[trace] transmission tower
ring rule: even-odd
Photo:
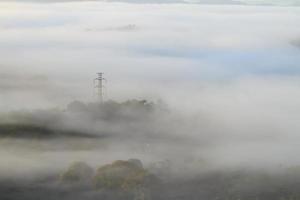
[[[103,76],[104,73],[97,73],[98,77],[94,79],[94,87],[96,91],[95,92],[98,98],[98,100],[102,105],[104,97],[103,91],[105,90],[103,90],[104,88],[104,81],[106,81],[105,77],[104,79]]]

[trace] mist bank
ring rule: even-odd
[[[3,197],[15,200],[20,199],[24,199],[41,198],[49,200],[60,198],[69,199],[87,199],[91,200],[98,199],[118,199],[123,200],[135,198],[136,199],[172,199],[176,198],[185,199],[197,199],[201,198],[210,199],[234,199],[239,198],[249,200],[254,198],[266,200],[277,199],[297,199],[299,196],[299,167],[285,168],[274,171],[259,169],[252,170],[248,168],[232,169],[211,169],[207,170],[205,163],[197,163],[188,161],[181,167],[170,161],[157,162],[153,161],[150,165],[144,165],[139,159],[130,159],[127,161],[123,160],[119,160],[94,167],[84,162],[75,162],[63,169],[53,172],[48,171],[41,174],[35,173],[35,178],[24,177],[16,179],[0,179],[0,191],[3,192]],[[197,166],[198,170],[191,173],[189,166]],[[139,162],[140,166],[132,166],[131,161]],[[123,188],[124,184],[129,184],[129,188]],[[129,170],[133,170],[130,174],[126,173]],[[135,177],[138,173],[139,177]],[[12,194],[11,190],[15,190]]]
[[[76,151],[94,150],[103,146],[111,150],[109,154],[115,152],[130,152],[129,155],[142,154],[159,159],[181,160],[185,158],[196,158],[208,160],[222,166],[240,166],[263,167],[293,166],[299,164],[297,157],[298,147],[297,142],[299,138],[298,131],[299,126],[297,122],[299,114],[298,110],[293,108],[298,106],[297,96],[299,88],[297,77],[294,81],[281,79],[264,80],[246,81],[239,85],[232,84],[204,87],[193,95],[189,92],[196,91],[191,88],[183,90],[174,90],[166,104],[162,101],[154,102],[142,100],[133,100],[122,102],[108,101],[101,105],[94,103],[85,103],[76,101],[62,108],[8,112],[1,115],[1,128],[9,132],[16,130],[17,134],[12,134],[8,141],[22,141],[28,131],[39,132],[38,134],[29,135],[28,139],[40,139],[45,140],[40,144],[47,144],[48,139],[51,143],[43,149],[55,150],[55,148],[64,151],[72,150],[72,140],[78,145],[81,137],[83,141]],[[49,133],[49,137],[40,137]],[[9,134],[3,133],[6,139]]]
[[[64,194],[64,199],[126,199],[126,193],[94,188],[93,182],[87,185],[61,183],[59,177],[67,170],[69,165],[76,161],[85,162],[95,170],[116,160],[126,160],[132,158],[140,159],[146,169],[161,179],[161,190],[151,192],[155,199],[197,199],[201,197],[208,199],[222,198],[263,199],[281,199],[298,198],[299,162],[297,155],[299,151],[298,141],[298,103],[299,79],[290,77],[251,78],[238,81],[215,84],[202,84],[201,88],[190,85],[185,85],[165,93],[169,98],[165,101],[132,100],[122,101],[106,101],[105,103],[74,101],[66,105],[54,108],[25,110],[2,112],[0,119],[0,154],[3,161],[0,167],[0,189],[9,199],[27,199],[38,198],[45,194],[49,194],[49,200],[59,198]],[[14,189],[16,193],[8,193]]]

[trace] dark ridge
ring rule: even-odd
[[[291,42],[291,46],[292,45],[296,47],[300,48],[300,39],[295,39],[297,40],[292,40]]]
[[[65,137],[90,138],[95,138],[100,137],[95,135],[80,132],[76,131],[64,130],[54,130],[49,128],[31,124],[0,124],[0,138],[18,138],[27,139],[25,138],[31,139],[35,138],[36,139],[45,139],[61,137]]]

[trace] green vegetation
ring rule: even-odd
[[[61,181],[64,182],[73,182],[71,183],[78,182],[82,182],[90,181],[92,178],[94,174],[94,171],[92,167],[83,162],[76,162],[72,164],[71,164],[67,171],[62,174],[61,177]]]
[[[95,178],[95,184],[97,188],[103,188],[123,190],[126,191],[138,188],[145,187],[149,186],[156,181],[156,178],[140,165],[132,161],[133,160],[125,161],[119,160],[107,165],[101,167],[97,170]]]
[[[94,189],[101,191],[113,191],[114,198],[121,199],[130,199],[141,200],[150,199],[151,193],[151,189],[155,186],[160,183],[159,179],[154,175],[150,174],[148,170],[144,169],[142,164],[140,160],[136,159],[131,159],[126,161],[122,160],[118,160],[110,164],[99,167],[95,174],[92,168],[83,162],[76,162],[70,165],[66,172],[61,175],[60,180],[64,183],[92,183]]]
[[[98,168],[95,174],[93,168],[88,165],[84,162],[76,162],[72,163],[66,171],[60,177],[61,181],[67,183],[71,182],[92,181],[92,179],[96,189],[103,189],[129,191],[139,188],[151,187],[151,185],[159,183],[158,179],[147,170],[143,166],[140,160],[136,159],[131,159],[126,161],[122,160],[117,160],[110,164],[107,164]]]

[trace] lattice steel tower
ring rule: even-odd
[[[103,77],[104,73],[97,73],[98,77],[94,79],[94,86],[96,91],[95,92],[98,98],[98,101],[101,103],[103,103],[104,99],[104,95],[103,90],[104,92],[103,88],[104,90],[104,81],[106,81],[105,77],[104,79]]]

